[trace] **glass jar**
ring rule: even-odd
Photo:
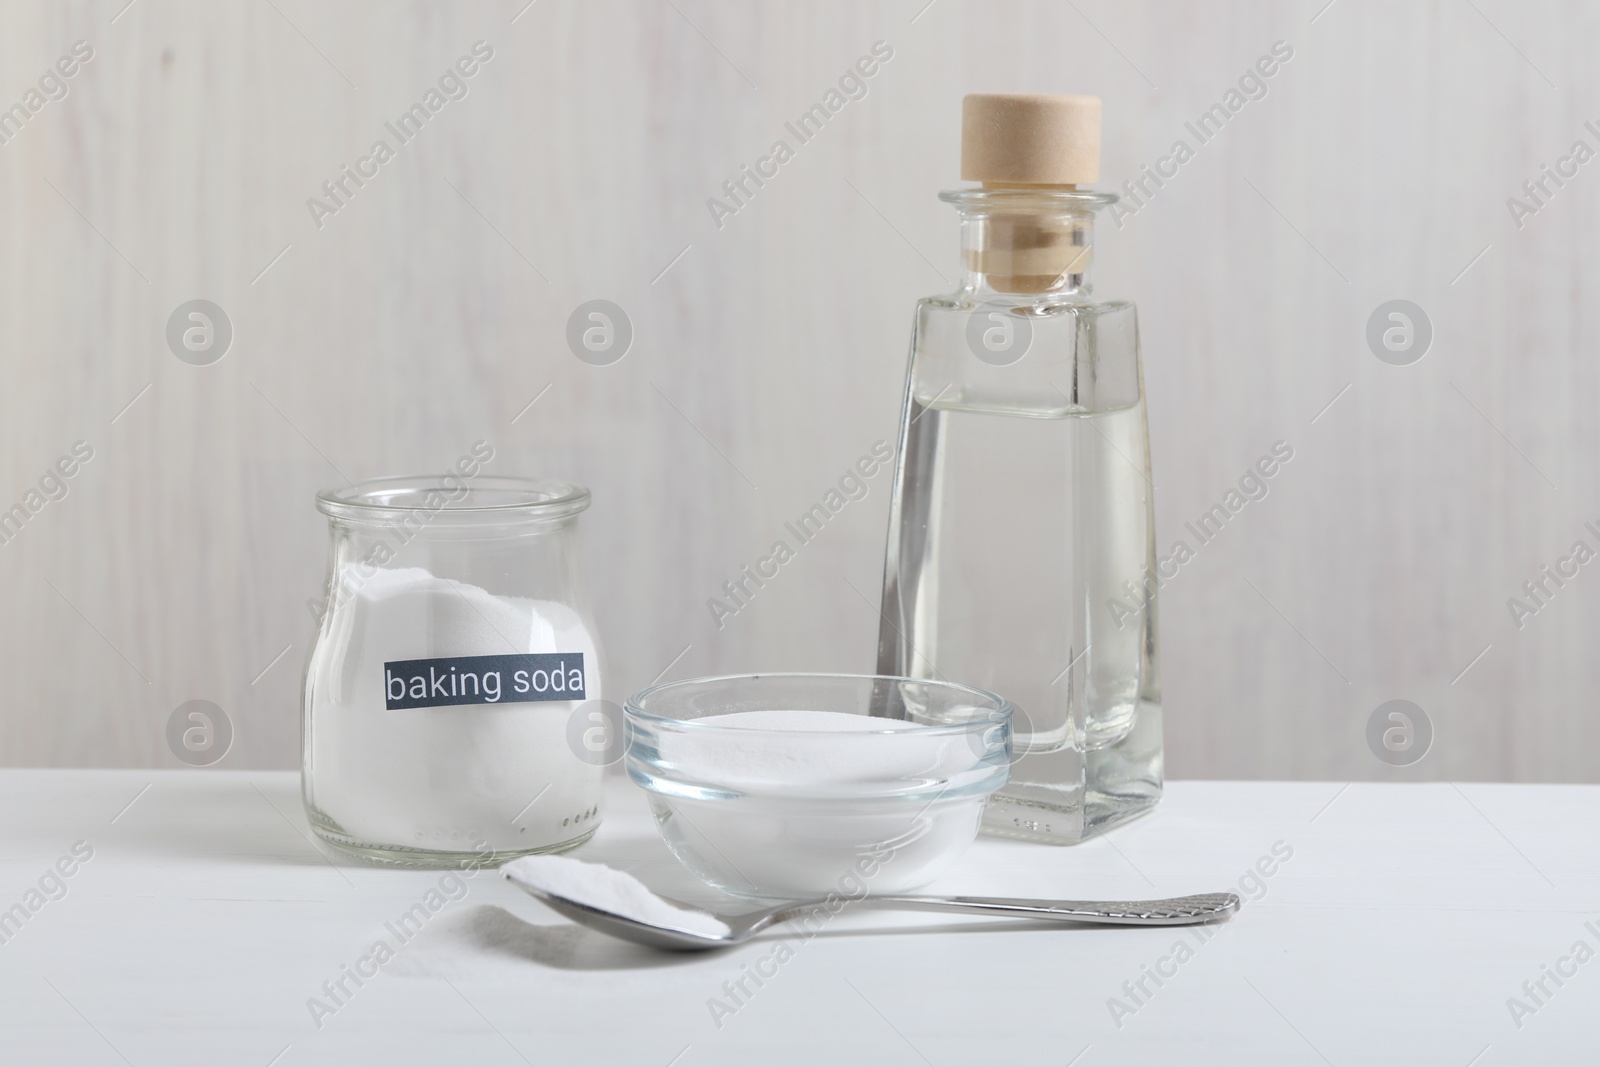
[[[578,727],[602,696],[602,663],[578,560],[577,517],[591,502],[587,488],[561,482],[476,475],[486,446],[480,442],[457,476],[380,479],[318,494],[317,506],[330,520],[330,564],[319,633],[310,657],[303,699],[302,795],[311,826],[329,844],[369,859],[415,866],[450,867],[572,848],[592,835],[601,820],[603,767]]]

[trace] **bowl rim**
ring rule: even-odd
[[[1009,699],[995,692],[963,683],[906,676],[831,672],[768,671],[694,677],[655,684],[635,692],[624,701],[624,718],[693,731],[739,732],[744,735],[796,736],[803,735],[838,737],[857,736],[874,738],[889,734],[932,736],[967,733],[1000,725],[1010,728],[1016,707]],[[995,706],[987,715],[956,723],[932,724],[913,723],[911,728],[876,730],[828,731],[718,726],[715,715],[696,719],[684,719],[654,714],[639,706],[651,696],[664,690],[716,683],[778,678],[910,683],[964,692]],[[908,720],[887,720],[901,723]]]

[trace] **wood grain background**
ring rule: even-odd
[[[960,96],[971,90],[1093,92],[1105,98],[1103,188],[1137,175],[1281,39],[1294,58],[1124,226],[1099,229],[1098,290],[1141,304],[1163,551],[1279,439],[1295,458],[1161,594],[1170,773],[1176,776],[1596,780],[1599,564],[1588,564],[1518,630],[1506,602],[1598,521],[1593,289],[1600,163],[1588,163],[1518,228],[1505,202],[1600,120],[1595,69],[1600,13],[1581,2],[1297,3],[744,3],[703,1],[440,3],[37,1],[0,6],[0,106],[17,102],[78,39],[95,55],[0,151],[0,507],[10,507],[81,439],[95,455],[0,553],[0,762],[13,765],[176,766],[163,733],[173,708],[198,697],[225,707],[238,735],[221,768],[297,765],[299,688],[326,551],[313,491],[346,478],[442,468],[480,438],[498,449],[492,470],[565,476],[593,487],[585,544],[615,696],[657,677],[761,668],[871,669],[887,498],[885,474],[720,632],[704,603],[879,439],[894,440],[912,302],[955,277],[956,220],[934,194],[956,183]],[[469,86],[319,229],[305,204],[480,39],[495,51]],[[880,39],[894,54],[830,124],[719,229],[705,204]],[[1427,758],[1403,772],[1375,760],[1363,737],[1371,711],[1393,697],[1422,705],[1437,734]],[[579,363],[562,339],[570,311],[596,297],[625,307],[637,334],[626,359],[606,368]],[[205,368],[179,362],[163,338],[172,309],[195,297],[220,303],[236,331],[226,358]],[[1427,357],[1406,368],[1382,364],[1365,345],[1367,316],[1395,297],[1422,305],[1435,333]]]

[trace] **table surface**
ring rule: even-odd
[[[622,1064],[643,1067],[796,1064],[1076,1064],[1509,1064],[1595,1062],[1600,1019],[1600,851],[1600,786],[1174,782],[1156,813],[1080,847],[1060,848],[981,838],[930,892],[1127,899],[1234,888],[1248,901],[1235,919],[1207,931],[1071,927],[880,912],[839,915],[809,941],[782,932],[730,951],[700,955],[658,954],[572,926],[489,871],[453,884],[437,872],[391,870],[334,860],[312,842],[291,772],[0,771],[0,909],[22,908],[0,932],[0,1058],[8,1063],[286,1066],[345,1063]],[[573,855],[628,868],[663,894],[711,901],[657,839],[640,792],[618,777],[601,831]],[[377,974],[334,999],[323,991],[382,940],[396,948]],[[404,945],[388,926],[419,902],[439,907]]]

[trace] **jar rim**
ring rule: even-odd
[[[327,488],[316,493],[317,510],[333,518],[387,522],[420,511],[454,519],[519,520],[549,520],[574,515],[588,508],[591,502],[590,490],[581,485],[553,479],[482,475],[470,478],[447,472],[441,475],[409,475],[378,477],[336,488]]]

